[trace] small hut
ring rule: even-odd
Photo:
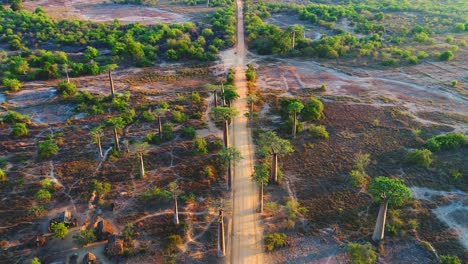
[[[105,254],[109,256],[115,256],[123,254],[124,248],[124,242],[123,240],[118,238],[118,236],[114,235],[113,235],[109,237],[108,242],[105,248]]]
[[[66,210],[67,211],[62,212],[59,216],[49,221],[49,231],[51,231],[51,228],[52,224],[63,223],[68,227],[73,227],[77,226],[77,219],[74,217],[72,215],[70,211]]]

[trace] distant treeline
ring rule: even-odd
[[[157,0],[113,0],[113,3],[120,4],[131,4],[142,5],[157,6],[159,1]]]

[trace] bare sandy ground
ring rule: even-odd
[[[235,85],[240,96],[233,106],[242,113],[234,119],[232,133],[232,142],[242,155],[243,159],[235,165],[234,171],[233,190],[233,218],[231,248],[230,263],[237,264],[248,264],[263,263],[262,231],[259,220],[257,211],[258,205],[258,188],[251,178],[253,170],[253,144],[251,132],[247,125],[249,120],[242,114],[248,111],[246,98],[247,94],[244,59],[246,53],[244,39],[242,0],[237,0],[237,47]]]
[[[25,8],[32,11],[37,7],[41,7],[45,9],[48,15],[58,19],[72,18],[97,22],[111,22],[117,19],[122,23],[125,24],[138,22],[144,24],[169,23],[182,23],[190,21],[190,16],[185,15],[153,7],[137,5],[112,4],[111,1],[95,0],[41,0],[37,1],[28,1],[24,3]]]

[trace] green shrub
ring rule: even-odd
[[[145,135],[144,140],[149,143],[152,144],[158,145],[162,142],[160,142],[160,138],[158,134],[156,133],[149,133]]]
[[[458,80],[452,80],[451,82],[451,86],[453,86],[454,87],[458,85]]]
[[[51,228],[54,233],[54,235],[56,238],[63,239],[68,235],[69,231],[67,227],[64,223],[55,223],[51,225]]]
[[[366,173],[358,170],[352,170],[350,173],[350,180],[353,187],[358,188],[362,188],[363,186],[364,185],[368,183],[369,177]]]
[[[192,94],[190,96],[190,100],[194,103],[200,103],[201,101],[201,97],[199,93],[197,92],[192,92]]]
[[[73,236],[74,242],[81,246],[85,246],[86,245],[97,241],[97,239],[93,231],[93,230],[92,230],[87,229],[79,231],[76,235]]]
[[[33,259],[32,260],[31,264],[41,264],[41,263],[37,257],[36,257]]]
[[[286,241],[285,241],[287,237],[286,234],[282,233],[269,233],[271,234],[267,234],[264,239],[264,243],[267,251],[272,251],[275,249],[283,247],[286,245]]]
[[[44,211],[45,213],[45,207],[40,205],[38,206],[34,206],[28,209],[28,215],[35,217],[36,217],[40,216]]]
[[[102,182],[95,179],[94,180],[93,178],[91,188],[90,186],[91,191],[95,191],[97,195],[101,196],[105,196],[107,194],[111,191],[111,184],[107,182]]]
[[[13,123],[11,135],[16,138],[18,138],[26,136],[29,134],[29,131],[26,125],[27,124],[21,123],[15,123],[14,125]]]
[[[348,254],[349,254],[351,259],[351,263],[356,264],[370,264],[375,263],[377,257],[376,253],[372,250],[372,246],[368,243],[364,245],[359,244],[355,243],[348,243],[347,250]]]
[[[444,255],[440,257],[441,264],[461,264],[461,260],[456,256],[446,255]]]
[[[440,135],[435,137],[430,138],[426,143],[427,147],[432,151],[447,150],[455,149],[459,147],[464,147],[468,145],[468,136],[467,136],[462,133],[456,133],[452,132],[444,135]]]
[[[174,131],[173,133],[174,125],[171,123],[164,123],[162,126],[162,130],[164,139],[166,140],[170,140],[174,138]]]
[[[329,139],[329,134],[324,126],[320,125],[316,126],[317,125],[310,125],[309,128],[309,133],[315,138]]]
[[[419,63],[418,57],[416,56],[410,56],[407,58],[407,62],[410,64],[415,65]]]
[[[77,93],[77,89],[76,84],[72,82],[68,83],[67,81],[62,81],[58,83],[57,90],[62,96],[66,97],[75,95]]]
[[[416,149],[408,152],[406,155],[407,160],[411,163],[422,167],[429,168],[429,167],[433,160],[432,161],[431,155],[432,157],[432,153],[430,150],[426,149]]]
[[[28,116],[21,115],[20,113],[10,110],[3,116],[3,120],[7,123],[13,124],[16,123],[26,123],[30,122],[30,120]]]
[[[324,109],[324,106],[322,102],[316,98],[315,97],[311,97],[307,103],[305,105],[303,110],[302,111],[302,116],[305,121],[316,121],[322,118]],[[326,85],[325,88],[326,90]]]
[[[154,120],[156,120],[156,116],[150,111],[144,111],[141,116],[141,119],[146,122],[156,121]]]
[[[53,140],[49,139],[38,144],[38,159],[41,160],[47,159],[53,156],[58,152],[59,148],[58,146]]]
[[[192,139],[194,138],[196,134],[196,130],[192,127],[183,127],[182,130],[182,136],[188,139]]]
[[[185,114],[185,113],[175,110],[172,113],[173,121],[177,123],[182,123],[186,121],[187,119],[186,115]]]
[[[439,55],[439,59],[443,61],[450,61],[454,59],[454,55],[452,51],[446,51],[444,52]]]
[[[5,86],[6,90],[10,91],[15,92],[19,91],[22,87],[22,83],[19,80],[10,78],[5,78],[3,81],[3,85]]]
[[[44,189],[40,189],[35,195],[35,198],[40,201],[46,201],[50,200],[52,196],[50,192],[48,190]]]
[[[197,154],[207,154],[208,152],[207,147],[207,143],[205,139],[205,138],[196,136],[194,140],[194,153]]]

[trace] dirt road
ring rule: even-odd
[[[238,109],[241,114],[234,119],[231,137],[231,141],[236,148],[240,151],[243,159],[235,165],[234,169],[233,192],[233,219],[231,248],[230,263],[235,264],[239,264],[243,263],[248,264],[263,263],[262,244],[262,231],[260,225],[257,211],[258,205],[258,188],[255,182],[250,179],[253,171],[253,157],[254,151],[250,127],[247,126],[248,120],[243,114],[248,111],[247,102],[246,98],[248,93],[246,84],[245,69],[245,61],[246,51],[244,39],[243,8],[242,0],[237,0],[237,45],[235,85],[240,96],[235,102],[234,107]]]

